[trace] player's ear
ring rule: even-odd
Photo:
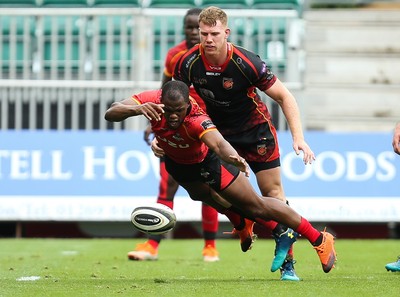
[[[230,30],[228,27],[225,31],[225,35],[226,33],[225,38],[225,39],[229,39],[228,38],[230,34]]]

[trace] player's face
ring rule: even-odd
[[[184,31],[188,48],[192,47],[196,44],[200,42],[199,32],[198,17],[197,15],[188,15],[185,20]]]
[[[164,116],[167,122],[168,127],[171,129],[178,129],[186,117],[189,104],[182,98],[179,100],[169,100],[169,98],[165,98],[162,102],[164,105]]]
[[[231,30],[225,26],[218,20],[215,26],[211,26],[207,25],[202,22],[201,21],[199,25],[200,31],[200,42],[208,58],[220,59],[223,55],[224,60],[226,57],[226,47],[227,39]]]

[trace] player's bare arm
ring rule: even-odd
[[[400,122],[398,122],[395,127],[393,137],[392,144],[394,152],[400,155]]]
[[[240,171],[244,172],[246,176],[249,176],[249,167],[245,159],[240,156],[236,151],[223,137],[218,130],[213,130],[205,133],[200,139],[212,150],[224,161],[228,163],[232,164],[237,167]]]
[[[315,156],[313,152],[305,140],[302,128],[302,124],[300,118],[300,114],[298,106],[296,101],[294,97],[291,93],[282,83],[278,78],[275,83],[272,86],[272,87],[265,91],[266,94],[279,104],[284,114],[291,132],[293,141],[293,148],[298,156],[302,150],[303,152],[303,160],[304,164],[311,164],[315,160]]]
[[[145,142],[149,145],[151,145],[151,141],[150,138],[153,133],[152,129],[151,124],[148,124],[148,125],[144,131],[144,135],[143,137]]]
[[[109,121],[115,122],[119,122],[124,120],[132,116],[143,115],[149,120],[157,120],[157,121],[161,120],[161,116],[164,112],[163,107],[165,106],[162,104],[157,104],[152,102],[148,102],[140,105],[130,98],[117,102],[114,102],[106,112],[105,115],[105,119]]]

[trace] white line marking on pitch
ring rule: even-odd
[[[18,278],[17,277],[16,281],[36,281],[40,279],[40,276],[26,276]]]
[[[78,253],[78,251],[62,251],[62,253],[61,251],[62,255],[70,256],[73,255],[77,255]]]

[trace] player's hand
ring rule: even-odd
[[[299,155],[301,150],[302,152],[303,150],[303,161],[305,165],[310,164],[315,160],[315,156],[313,152],[308,145],[303,139],[302,141],[298,141],[293,143],[293,148],[297,155]]]
[[[149,124],[144,131],[144,141],[149,145],[151,145],[150,137],[153,132],[150,124]]]
[[[164,156],[165,154],[164,150],[158,146],[158,142],[156,138],[155,137],[151,143],[151,148],[155,156],[159,158]]]
[[[400,122],[398,122],[395,127],[394,131],[393,138],[392,142],[393,150],[395,153],[400,155]]]
[[[161,115],[164,113],[163,106],[164,108],[164,104],[157,104],[152,102],[149,102],[142,104],[137,107],[142,115],[143,115],[149,120],[153,120],[160,121],[161,119]]]
[[[249,167],[245,159],[241,157],[233,155],[231,155],[228,157],[232,160],[232,164],[236,166],[240,171],[244,172],[246,177],[249,177],[250,173]]]

